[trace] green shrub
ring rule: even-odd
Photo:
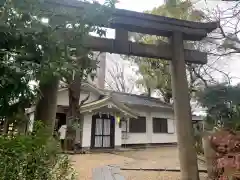
[[[26,135],[18,135],[14,137],[0,136],[0,180],[64,180],[72,180],[76,177],[67,156],[61,155],[59,152],[59,146],[56,140],[48,133],[47,128],[43,127],[41,124],[37,123],[37,125],[34,129],[33,133]]]

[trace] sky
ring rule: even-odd
[[[159,6],[164,3],[164,0],[119,0],[119,2],[116,7],[121,9],[125,9],[130,10],[141,12],[147,10],[149,10],[155,7]],[[100,3],[104,2],[104,0],[99,0]]]

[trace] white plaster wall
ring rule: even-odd
[[[145,133],[128,133],[128,138],[123,140],[123,144],[144,144],[148,142],[147,134]]]
[[[163,110],[159,112],[151,112],[151,116],[154,117],[161,118],[174,119],[174,115],[173,112],[166,112]]]
[[[169,112],[163,112],[138,112],[141,116],[145,116],[146,118],[146,133],[128,133],[128,138],[125,140],[123,140],[123,144],[136,144],[155,143],[176,143],[177,141],[176,131],[175,124],[175,120],[173,120],[173,113]],[[153,117],[162,118],[167,118],[168,120],[168,132],[170,133],[153,133],[152,119]]]
[[[122,142],[122,132],[120,131],[122,131],[120,127],[119,129],[119,125],[117,121],[115,121],[115,139],[114,143],[115,141],[115,146],[121,146]]]
[[[142,116],[145,116],[146,118],[146,133],[130,133],[129,130],[129,120],[128,123],[128,132],[127,139],[123,140],[123,144],[141,144],[148,143],[150,140],[150,125],[151,125],[148,119],[149,119],[149,114],[145,112],[138,112],[138,111],[134,109],[136,112]]]
[[[173,117],[172,119],[168,119],[168,133],[153,133],[152,138],[152,143],[176,143],[177,141],[176,129],[175,124],[175,120],[173,120]]]
[[[92,118],[92,114],[86,114],[85,116],[84,114],[83,130],[83,136],[82,143],[82,147],[90,147],[91,143],[91,134]]]
[[[177,142],[177,138],[176,134],[168,134],[160,133],[158,134],[153,134],[152,139],[152,143],[175,143]]]
[[[175,123],[174,116],[173,112],[152,112],[151,115],[151,120],[153,117],[162,118],[167,118],[168,120],[168,133],[153,133],[152,131],[152,142],[150,143],[175,143],[177,142],[176,127]]]
[[[69,105],[68,90],[62,90],[64,91],[60,91],[58,92],[57,101],[57,105],[69,106],[67,105]],[[97,100],[98,96],[95,94],[91,92],[90,95],[89,99],[84,103],[87,103]],[[88,96],[88,94],[83,92],[81,92],[80,97],[80,102]]]

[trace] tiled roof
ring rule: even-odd
[[[156,98],[149,97],[141,95],[129,94],[127,93],[113,92],[111,93],[114,98],[120,102],[129,105],[143,105],[151,107],[157,107],[168,108],[172,108],[172,106],[171,105],[164,102]]]

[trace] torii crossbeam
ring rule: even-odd
[[[183,40],[188,40],[197,41],[206,37],[208,33],[219,27],[217,22],[205,23],[193,22],[160,16],[137,12],[119,9],[116,9],[112,12],[110,21],[106,22],[99,22],[99,26],[102,26],[116,29],[116,34],[120,34],[121,38],[119,40],[115,39],[111,39],[94,37],[90,37],[80,44],[85,47],[95,51],[106,52],[129,55],[170,60],[172,59],[172,53],[170,44],[149,44],[135,43],[128,40],[128,32],[134,32],[167,37],[171,37],[174,32],[179,32],[183,35]],[[82,16],[90,6],[93,6],[93,4],[75,0],[41,0],[38,7],[46,17],[51,17],[57,22],[70,21],[74,18]],[[203,64],[207,63],[207,54],[205,53],[194,50],[184,49],[185,61],[190,63]],[[96,8],[101,5],[94,4]]]

